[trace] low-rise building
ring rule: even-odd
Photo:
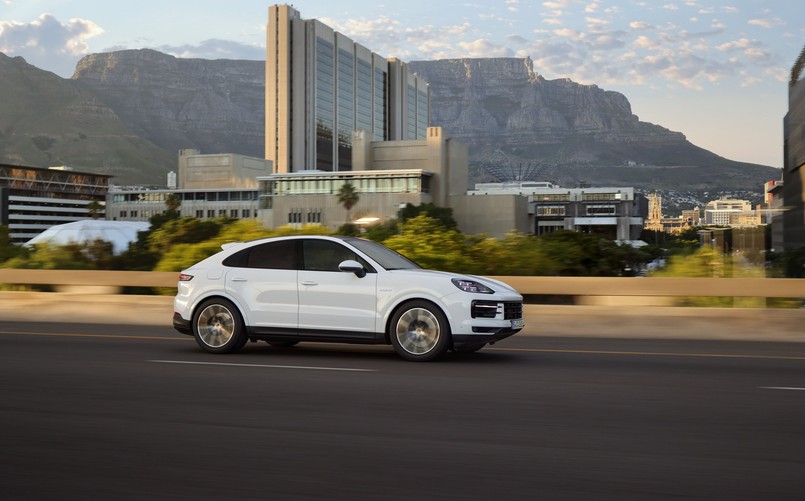
[[[82,220],[104,215],[104,203],[109,186],[109,180],[113,176],[75,171],[67,167],[53,168],[41,168],[4,164],[0,164],[0,224],[9,226],[11,242],[20,244],[26,242],[54,225]]]
[[[147,221],[153,216],[167,210],[167,198],[173,194],[179,195],[181,202],[179,212],[182,217],[210,218],[227,217],[241,219],[257,218],[258,214],[258,186],[257,177],[272,173],[272,162],[263,159],[228,153],[222,154],[202,154],[195,150],[188,149],[179,151],[178,162],[178,175],[170,172],[168,186],[175,178],[177,187],[164,189],[135,189],[114,187],[108,192],[106,218],[111,220],[128,221]]]
[[[648,211],[648,202],[645,196],[638,193],[631,187],[603,187],[563,188],[549,182],[511,182],[509,183],[487,183],[479,184],[467,194],[478,198],[486,196],[493,200],[499,195],[522,196],[527,200],[528,228],[525,232],[540,235],[558,230],[566,230],[590,233],[599,233],[615,240],[638,240]]]
[[[753,210],[750,202],[746,200],[734,199],[725,196],[713,201],[707,202],[704,213],[704,224],[716,226],[756,226],[762,224],[761,216],[762,211]]]

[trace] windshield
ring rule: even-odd
[[[358,238],[346,238],[344,240],[368,256],[380,265],[386,270],[405,269],[418,269],[422,267],[400,254],[382,245],[372,241]]]

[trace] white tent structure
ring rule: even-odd
[[[28,241],[25,245],[39,244],[46,242],[58,245],[62,245],[70,243],[82,243],[94,241],[98,239],[112,243],[114,254],[120,254],[128,249],[129,243],[136,241],[138,232],[149,230],[150,222],[93,220],[89,219],[53,226]]]

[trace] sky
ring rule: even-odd
[[[625,94],[638,118],[682,133],[693,143],[729,159],[782,167],[782,120],[787,111],[790,70],[805,44],[805,0],[469,0],[417,0],[372,2],[355,0],[300,0],[293,5],[305,19],[318,19],[377,53],[407,61],[472,57],[531,57],[536,72],[547,79],[565,78]],[[29,63],[69,79],[79,58],[87,54],[127,49],[151,48],[180,57],[264,60],[268,2],[253,0],[141,0],[126,3],[107,0],[0,0],[0,53],[24,57]]]

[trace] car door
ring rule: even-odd
[[[281,240],[251,247],[231,256],[223,262],[227,269],[225,280],[227,292],[243,307],[247,325],[281,333],[290,333],[297,328],[299,307],[297,288],[298,279],[297,262],[297,240]]]
[[[339,242],[323,239],[303,239],[299,275],[299,326],[301,335],[362,337],[373,338],[375,333],[377,300],[376,295],[377,274],[373,268],[349,248]],[[349,259],[355,260],[363,264],[368,273],[362,277],[358,277],[355,273],[339,271],[338,264]]]

